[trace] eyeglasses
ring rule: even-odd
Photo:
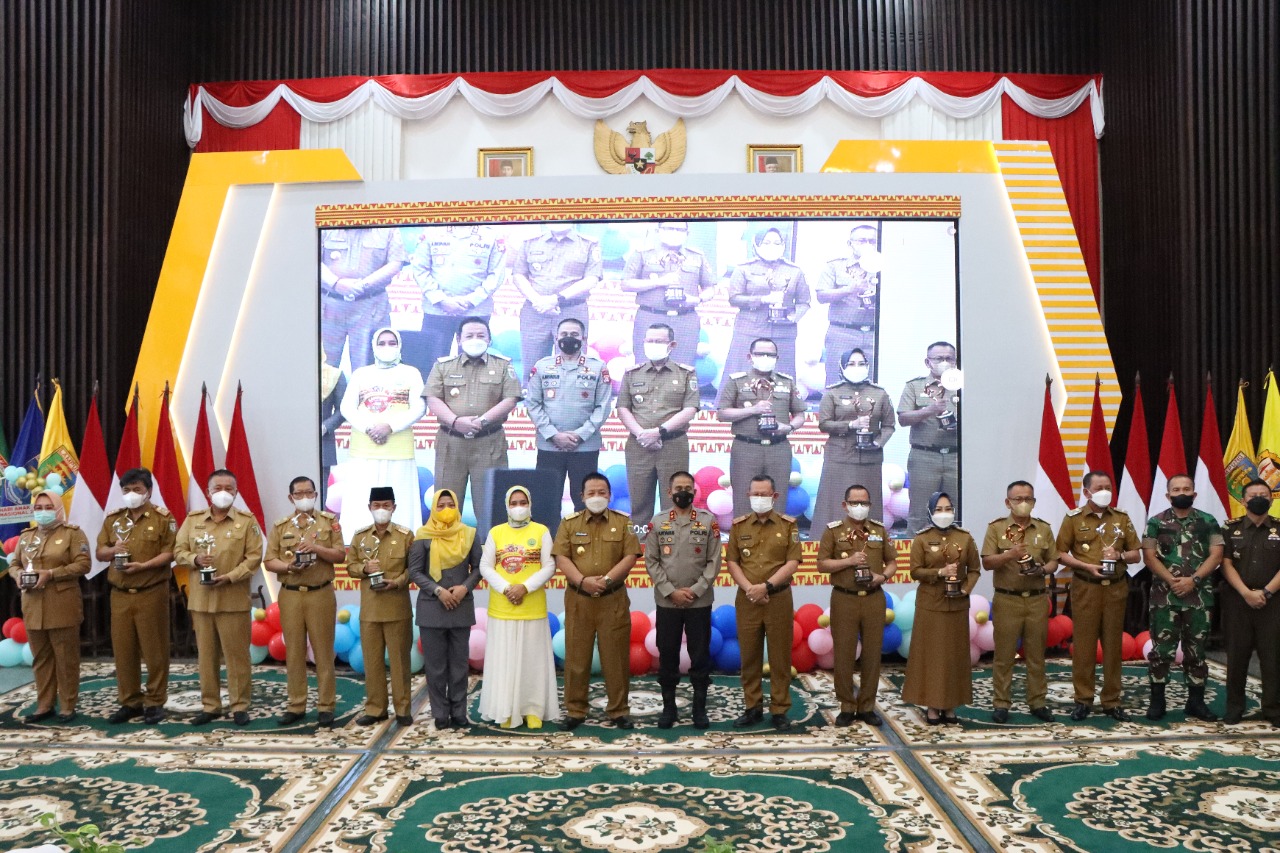
[[[948,356],[944,357],[931,357],[926,359],[931,363],[939,364],[948,363],[956,363],[955,357]]]

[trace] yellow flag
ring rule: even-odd
[[[1280,517],[1280,505],[1275,502],[1276,493],[1280,491],[1280,394],[1276,387],[1274,372],[1269,370],[1266,382],[1266,395],[1263,421],[1257,456],[1258,475],[1270,484],[1273,494],[1273,504],[1270,512],[1272,516]]]
[[[1244,515],[1243,494],[1245,484],[1258,477],[1257,458],[1248,418],[1243,389],[1247,383],[1241,381],[1238,390],[1237,404],[1233,426],[1224,454],[1223,460],[1228,488],[1229,502],[1228,512],[1231,519]]]
[[[54,393],[50,404],[39,457],[38,474],[47,480],[50,474],[56,474],[64,491],[62,497],[64,506],[69,511],[74,490],[75,479],[79,469],[79,461],[66,422],[63,406],[62,390],[58,381],[53,379]]]

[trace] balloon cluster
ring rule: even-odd
[[[565,616],[564,612],[557,614],[548,612],[548,625],[552,635],[552,648],[556,666],[563,668],[566,654],[566,633],[564,628]],[[598,642],[593,651],[591,673],[599,675],[602,671],[602,665],[599,651]]]
[[[892,528],[896,521],[908,519],[910,510],[908,479],[903,467],[894,463],[886,463],[882,466],[883,522],[887,528]]]
[[[285,643],[280,618],[279,604],[273,602],[264,609],[258,607],[252,612],[250,657],[254,664],[261,664],[269,657],[277,661],[285,661]]]
[[[4,638],[0,640],[0,667],[10,667],[22,665],[31,666],[34,660],[25,623],[20,617],[12,617],[4,622],[0,632]]]
[[[3,479],[16,488],[30,493],[34,496],[46,491],[61,496],[69,486],[58,472],[52,472],[42,476],[37,471],[12,465],[3,468]]]

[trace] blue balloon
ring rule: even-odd
[[[360,635],[360,626],[359,621],[360,609],[358,605],[349,605],[340,609],[339,614],[342,610],[346,610],[349,614],[349,620],[346,625],[358,639]]]
[[[726,672],[736,672],[741,670],[741,654],[739,644],[736,639],[726,639],[715,659],[717,668]]]
[[[615,501],[620,497],[629,497],[629,489],[626,468],[624,464],[616,464],[603,471],[605,477],[609,480],[613,497]]]
[[[709,650],[713,659],[718,655],[723,646],[725,641],[722,633],[713,626],[710,630]]]
[[[715,608],[712,613],[711,621],[713,626],[721,635],[724,641],[737,640],[736,613],[734,606],[725,604]]]
[[[786,510],[786,515],[797,516],[804,515],[808,509],[810,500],[809,493],[799,486],[792,486],[787,493]]]
[[[562,628],[554,634],[552,638],[552,650],[557,660],[563,662],[565,655],[565,633]]]
[[[800,461],[793,455],[791,463],[791,468],[792,472],[801,472],[801,468]]]
[[[351,627],[347,624],[339,623],[335,625],[334,634],[334,650],[336,655],[345,660],[358,639]]]
[[[598,675],[602,673],[602,664],[600,656],[600,651],[597,643],[593,649],[593,654],[592,658],[591,671],[593,675]]]
[[[884,593],[886,597],[886,608],[896,611],[900,608],[900,599],[887,589],[885,589]]]
[[[250,657],[253,664],[260,664],[267,659],[269,651],[269,646],[264,646],[250,645]]]
[[[695,364],[698,382],[700,386],[713,385],[721,369],[721,364],[709,355],[698,358]]]
[[[553,637],[560,629],[561,624],[559,618],[553,612],[548,612],[547,616],[550,632]]]
[[[890,623],[885,625],[883,635],[882,653],[886,654],[896,652],[902,639],[902,631],[896,624]]]
[[[349,665],[356,673],[365,674],[365,663],[361,644],[357,644],[351,648],[348,660]]]
[[[631,505],[630,498],[624,495],[620,497],[615,495],[610,502],[610,507],[618,512],[629,515],[631,514]]]

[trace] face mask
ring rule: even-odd
[[[1025,517],[1030,515],[1033,505],[1030,501],[1018,501],[1010,503],[1010,507],[1013,514],[1019,517]]]
[[[771,496],[750,496],[750,504],[752,511],[761,514],[769,513],[773,508],[775,499]]]
[[[687,232],[671,231],[664,230],[660,232],[660,241],[664,247],[672,249],[679,249],[685,244],[687,236]]]
[[[210,503],[216,508],[225,510],[231,507],[235,499],[235,495],[230,492],[224,491],[220,491],[210,494]]]
[[[375,523],[379,525],[384,525],[389,523],[392,517],[392,510],[382,509],[376,509],[372,511],[372,517]]]
[[[694,496],[693,492],[685,491],[678,491],[672,494],[672,500],[675,506],[680,509],[687,509],[693,504]]]
[[[146,500],[146,495],[135,492],[124,492],[122,496],[122,501],[125,507],[131,510],[140,508]]]
[[[753,368],[760,372],[765,373],[772,372],[777,362],[777,356],[751,356],[751,360]]]
[[[393,365],[400,359],[401,349],[399,345],[378,345],[375,349],[375,358],[380,364]]]
[[[1171,496],[1170,501],[1173,508],[1184,510],[1191,508],[1194,501],[1194,496],[1183,494]]]
[[[938,527],[944,529],[950,527],[954,521],[954,512],[934,512],[931,517],[933,524]]]
[[[37,525],[41,527],[48,527],[54,524],[57,519],[57,514],[55,510],[35,510],[33,513],[34,520]]]
[[[440,523],[447,525],[451,525],[459,521],[460,517],[460,512],[455,508],[451,507],[447,507],[436,510],[435,516]]]
[[[609,502],[609,498],[598,496],[583,499],[587,510],[594,514],[599,514],[603,512],[608,508]]]
[[[868,368],[864,365],[857,366],[851,365],[843,369],[843,376],[850,382],[856,384],[864,382],[867,380],[869,373]]]
[[[1246,509],[1251,513],[1255,515],[1265,515],[1269,512],[1272,502],[1271,498],[1264,496],[1256,496],[1249,499],[1246,503]]]
[[[489,345],[486,340],[472,338],[462,342],[460,346],[463,353],[469,357],[478,358],[482,356],[487,352]]]
[[[1110,506],[1113,496],[1111,491],[1107,490],[1100,490],[1091,493],[1091,502],[1099,507],[1105,508]]]
[[[855,504],[846,506],[847,515],[853,520],[858,521],[865,521],[869,516],[871,508],[867,505]]]
[[[771,262],[781,259],[784,253],[784,247],[780,245],[770,244],[764,244],[756,246],[756,254],[762,261]]]
[[[662,361],[668,357],[670,350],[670,343],[665,343],[645,342],[644,347],[644,354],[647,360],[652,361]]]
[[[298,512],[309,513],[315,509],[316,498],[294,498],[293,503],[294,507]]]
[[[582,349],[582,342],[581,338],[569,337],[564,337],[559,339],[558,344],[562,352],[571,356],[575,355]]]
[[[530,507],[526,505],[520,505],[518,506],[510,506],[508,509],[508,516],[511,522],[522,523],[528,520],[530,516]]]

